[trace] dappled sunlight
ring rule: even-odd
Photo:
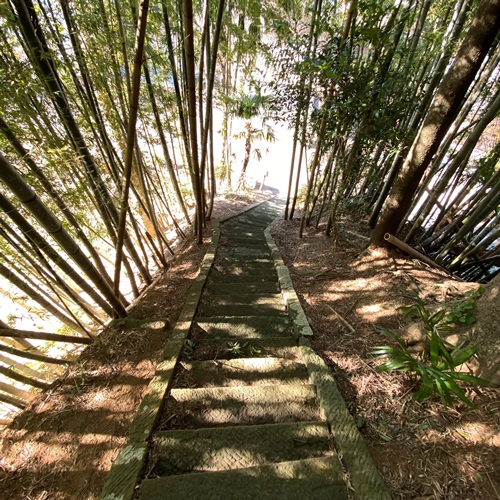
[[[390,318],[394,317],[394,303],[374,303],[356,308],[356,312],[361,319],[368,323],[376,323],[383,319]]]
[[[419,404],[412,398],[419,386],[418,379],[403,373],[378,373],[375,368],[383,361],[374,359],[370,352],[375,346],[391,344],[391,339],[375,331],[374,326],[381,326],[398,332],[406,322],[398,307],[415,303],[417,296],[431,303],[446,301],[477,288],[475,284],[458,282],[442,272],[419,262],[386,252],[365,252],[360,244],[357,252],[353,241],[345,242],[339,241],[334,249],[328,239],[314,232],[305,233],[303,240],[298,239],[298,222],[282,221],[272,232],[290,272],[296,289],[314,332],[311,342],[331,368],[352,416],[366,439],[371,452],[391,489],[402,493],[398,498],[491,498],[483,492],[493,492],[497,483],[500,443],[498,394],[492,389],[465,390],[468,397],[478,404],[478,408],[471,408],[457,401],[454,408],[444,408],[438,396]],[[356,231],[364,231],[359,223]]]

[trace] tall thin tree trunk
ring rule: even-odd
[[[24,205],[38,221],[42,226],[61,246],[68,255],[92,281],[103,295],[109,302],[119,316],[123,317],[127,315],[125,309],[117,296],[115,295],[99,272],[63,227],[60,222],[54,215],[40,200],[34,191],[17,172],[4,156],[0,152],[0,179]]]
[[[190,132],[190,153],[192,164],[194,179],[193,190],[195,194],[196,204],[196,228],[198,245],[203,242],[204,213],[203,192],[203,179],[201,176],[198,154],[197,125],[196,114],[196,85],[195,72],[194,49],[193,10],[192,0],[184,0],[183,4],[184,6],[184,42],[186,57],[186,67],[188,102],[189,122]]]

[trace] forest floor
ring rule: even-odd
[[[460,402],[452,408],[445,408],[436,400],[417,403],[412,400],[414,381],[406,375],[378,373],[370,349],[387,341],[373,329],[375,325],[397,330],[404,322],[396,307],[414,303],[417,296],[431,303],[446,301],[476,286],[453,281],[445,274],[402,256],[379,257],[362,253],[371,232],[358,215],[343,218],[338,227],[339,238],[336,244],[324,236],[322,227],[308,229],[303,239],[298,238],[298,220],[277,222],[272,230],[314,332],[313,346],[333,370],[345,400],[367,443],[379,469],[395,499],[500,499],[500,398],[497,390],[479,388],[466,393],[478,406],[473,409]],[[212,234],[208,227],[204,245],[184,244],[168,268],[145,293],[130,312],[134,319],[168,318],[164,329],[119,327],[106,330],[100,340],[85,350],[77,363],[47,392],[43,394],[2,433],[2,457],[0,461],[0,499],[96,499],[102,489],[106,475],[126,438],[127,430],[155,368],[165,341],[172,330]],[[214,217],[223,217],[239,210],[250,203],[248,198],[218,200]]]
[[[453,408],[446,408],[436,399],[418,403],[413,400],[415,382],[410,376],[399,373],[380,373],[375,370],[377,363],[369,352],[376,346],[390,344],[389,339],[375,331],[375,325],[397,332],[407,324],[404,316],[395,309],[401,306],[414,304],[418,296],[428,304],[444,303],[462,296],[466,291],[478,288],[478,284],[458,282],[440,271],[396,253],[391,256],[364,253],[371,232],[366,223],[354,214],[342,219],[338,225],[338,238],[336,244],[324,236],[324,226],[306,229],[303,240],[298,237],[300,220],[279,221],[271,232],[289,269],[294,285],[313,330],[312,345],[331,368],[350,411],[366,441],[375,462],[395,499],[432,499],[453,500],[500,499],[500,395],[497,389],[478,387],[467,391],[467,396],[477,405],[474,409],[459,401]]]

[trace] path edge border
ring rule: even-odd
[[[311,378],[316,387],[322,414],[327,422],[333,437],[336,450],[340,459],[348,473],[353,492],[355,498],[361,500],[391,500],[391,495],[389,490],[375,464],[364,439],[354,421],[341,394],[332,372],[325,362],[314,350],[309,339],[313,333],[294,287],[288,268],[284,263],[280,252],[271,234],[271,228],[281,218],[277,217],[264,231],[267,242],[272,254],[280,285],[282,296],[288,311],[304,362]]]

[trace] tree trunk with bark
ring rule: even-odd
[[[500,0],[483,0],[478,7],[475,17],[452,65],[442,81],[421,128],[415,139],[402,168],[389,194],[371,239],[371,246],[383,246],[385,233],[395,234],[399,225],[409,208],[423,176],[447,131],[459,112],[462,101],[500,29]]]

